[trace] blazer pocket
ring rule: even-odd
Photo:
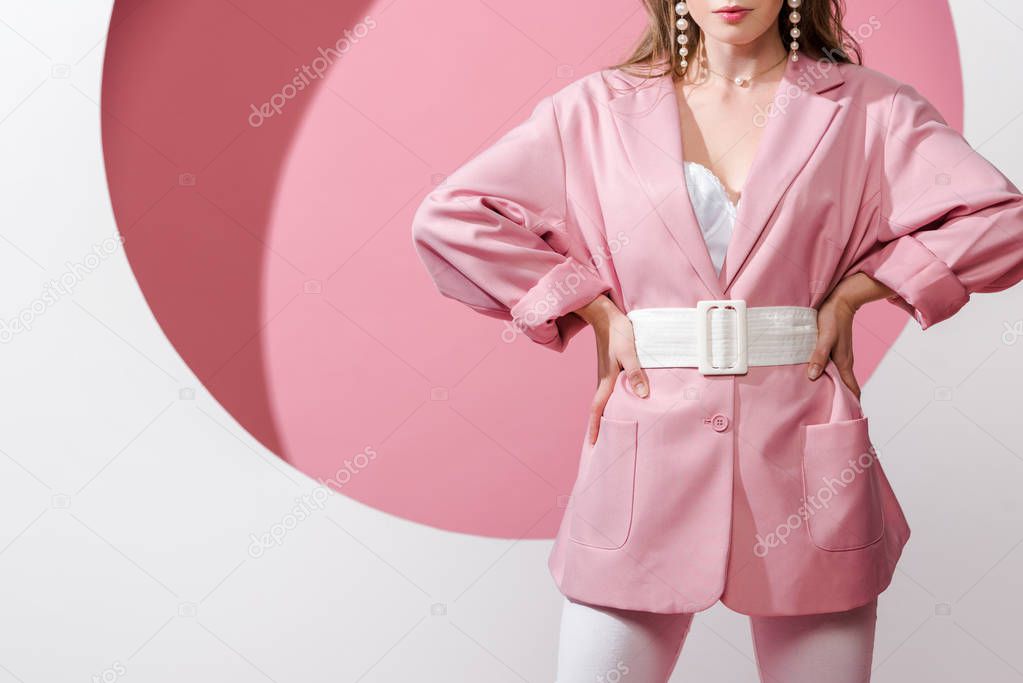
[[[596,444],[584,447],[579,473],[569,503],[569,538],[576,543],[602,549],[617,549],[624,545],[629,535],[632,521],[638,430],[638,421],[608,418],[601,416]]]
[[[820,549],[830,551],[845,551],[861,549],[878,542],[884,534],[884,513],[879,482],[879,464],[869,438],[867,417],[857,419],[806,426],[803,456],[803,489],[808,531],[812,543]]]

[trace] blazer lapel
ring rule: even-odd
[[[651,203],[690,265],[713,298],[721,298],[721,287],[685,186],[679,109],[671,76],[663,76],[646,80],[637,78],[632,84],[633,88],[611,100],[611,110],[630,163]]]
[[[818,62],[805,56],[796,62],[789,61],[777,92],[774,110],[766,113],[768,119],[740,200],[733,233],[719,280],[720,291],[727,291],[744,265],[785,192],[810,159],[841,106],[836,102],[819,94],[843,82],[838,68],[830,62]]]

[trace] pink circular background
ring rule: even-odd
[[[549,539],[562,516],[558,500],[572,488],[594,375],[592,340],[583,332],[564,355],[501,339],[502,325],[439,297],[412,250],[409,227],[412,213],[430,186],[529,113],[537,98],[620,58],[645,22],[637,0],[489,3],[472,0],[423,3],[239,0],[117,0],[111,22],[103,80],[103,137],[111,199],[131,264],[153,313],[174,346],[220,403],[263,444],[302,471],[375,508],[440,528],[491,536]],[[962,89],[954,29],[947,4],[930,0],[853,0],[846,27],[871,27],[861,40],[867,64],[914,84],[961,130]],[[857,341],[858,375],[865,381],[908,319],[893,307],[876,303],[864,313]],[[321,78],[302,72],[347,34],[350,41]],[[251,110],[284,91],[280,112],[259,122]],[[284,92],[295,76],[304,88]]]

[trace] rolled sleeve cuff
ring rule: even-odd
[[[896,292],[888,300],[911,314],[923,330],[951,316],[967,303],[970,294],[951,269],[922,243],[911,235],[905,235],[888,243],[885,247],[865,258],[852,272],[863,272]]]
[[[535,342],[557,351],[562,351],[569,338],[586,325],[578,316],[568,315],[613,288],[592,268],[569,256],[564,261],[547,272],[511,309],[512,322],[515,327]]]

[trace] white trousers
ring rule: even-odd
[[[659,614],[594,606],[565,598],[560,630],[557,683],[666,683],[671,676],[692,622],[693,614]],[[757,668],[762,683],[867,683],[870,679],[876,618],[876,601],[846,612],[786,617],[750,617]]]

